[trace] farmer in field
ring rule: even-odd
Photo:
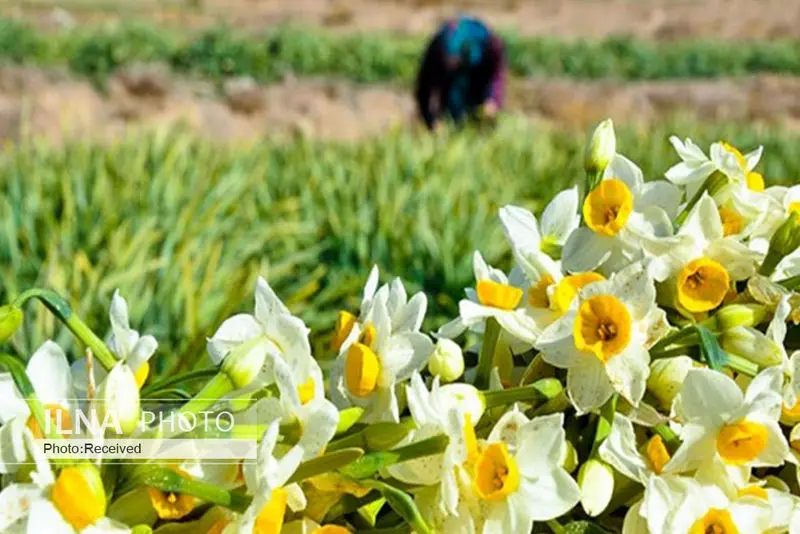
[[[433,38],[425,52],[417,79],[416,98],[420,117],[429,129],[434,130],[442,118],[448,116],[460,125],[467,117],[493,120],[503,103],[505,76],[504,47],[501,38],[492,33],[483,23],[472,17],[463,16],[445,22]]]

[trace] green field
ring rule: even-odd
[[[514,202],[541,211],[542,201],[582,177],[583,132],[546,131],[509,118],[492,136],[469,132],[437,138],[401,131],[361,144],[330,144],[299,138],[289,144],[266,141],[250,147],[228,148],[179,133],[130,138],[112,147],[73,142],[55,149],[29,142],[0,154],[0,222],[0,301],[30,287],[45,286],[60,290],[99,332],[107,328],[106,308],[115,287],[130,301],[132,321],[161,341],[161,372],[178,362],[187,367],[204,355],[205,338],[233,311],[251,309],[253,284],[258,272],[266,276],[285,300],[314,330],[315,343],[324,343],[339,308],[357,309],[361,286],[373,262],[382,267],[383,277],[401,276],[413,291],[423,289],[430,297],[429,329],[456,313],[463,287],[472,284],[471,252],[479,248],[489,260],[507,266],[508,253],[497,218],[497,207]],[[752,129],[746,125],[712,127],[691,123],[667,124],[644,131],[622,128],[618,133],[618,149],[641,164],[648,178],[657,178],[677,160],[666,138],[677,131],[705,144],[722,137],[746,149],[763,142],[767,155],[761,169],[769,183],[794,181],[800,172],[799,134]],[[23,334],[15,338],[23,355],[51,335],[69,347],[68,333],[56,331],[52,317],[31,306]]]
[[[169,31],[145,24],[82,28],[56,33],[46,33],[16,21],[0,18],[0,57],[13,62],[35,64],[67,64],[75,72],[101,81],[118,67],[136,61],[157,61],[167,63],[177,72],[214,78],[235,75],[248,75],[262,82],[270,82],[289,72],[302,76],[334,76],[367,83],[384,82],[408,83],[415,73],[425,39],[370,33],[341,35],[310,28],[285,27],[260,35],[251,35],[220,28],[196,34]],[[510,71],[517,76],[560,76],[583,79],[613,78],[626,80],[739,76],[764,72],[800,75],[800,45],[792,40],[744,43],[735,46],[711,40],[690,40],[664,44],[619,37],[598,41],[565,41],[554,38],[524,38],[505,33]]]

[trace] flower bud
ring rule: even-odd
[[[770,240],[767,254],[759,270],[759,274],[766,276],[771,275],[779,263],[783,258],[796,250],[800,245],[800,215],[796,212],[791,212],[790,214],[773,235]]]
[[[750,327],[754,327],[762,323],[766,317],[767,313],[767,307],[759,304],[747,303],[749,304],[733,304],[722,307],[715,315],[717,331],[722,332],[734,329],[739,326]]]
[[[748,327],[740,326],[731,330],[723,332],[719,338],[721,347],[727,352],[740,356],[763,367],[768,367],[778,365],[782,362],[782,350],[774,341],[758,330]]]
[[[83,463],[76,466],[66,467],[60,472],[51,492],[51,500],[66,521],[70,523],[79,532],[105,515],[106,509],[106,496],[102,479],[98,470],[95,466],[89,463]]]
[[[654,396],[658,401],[662,409],[669,410],[675,397],[680,390],[683,382],[688,372],[694,365],[693,360],[687,356],[678,356],[678,357],[658,359],[654,360],[650,366],[650,374],[647,380],[647,388]]]
[[[236,389],[242,389],[248,386],[254,381],[261,371],[264,365],[266,358],[266,352],[262,344],[258,338],[245,342],[233,349],[225,358],[222,364],[222,371],[227,374],[233,383]]]
[[[97,413],[101,423],[106,422],[108,426],[117,426],[125,434],[131,434],[136,428],[140,415],[140,397],[138,385],[134,374],[128,365],[119,362],[111,371],[100,387],[96,401],[98,405]]]
[[[578,475],[578,483],[581,493],[581,504],[585,512],[591,517],[595,517],[601,514],[607,507],[611,499],[614,488],[614,473],[610,466],[598,459],[590,458],[580,467]]]
[[[4,342],[8,340],[20,326],[23,320],[23,314],[21,310],[14,306],[7,305],[0,307],[0,342]]]
[[[428,362],[428,369],[433,376],[438,376],[442,382],[447,383],[455,381],[463,374],[465,365],[463,355],[460,347],[454,342],[445,338],[440,338],[436,344],[435,349]]]
[[[561,450],[560,463],[563,468],[568,472],[571,473],[575,470],[578,464],[578,458],[577,451],[569,440],[565,440]]]
[[[453,407],[457,407],[465,413],[470,415],[472,421],[478,422],[483,415],[486,408],[486,405],[481,392],[472,385],[464,383],[456,383],[446,385],[441,387],[440,391],[443,401],[442,409],[446,411]]]
[[[594,175],[604,172],[606,168],[614,157],[616,153],[616,140],[612,119],[606,119],[598,125],[590,136],[585,155],[584,167],[587,174]]]

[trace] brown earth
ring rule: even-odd
[[[220,89],[207,82],[176,79],[157,66],[139,64],[113,76],[104,95],[85,82],[62,71],[17,67],[0,68],[0,141],[14,141],[29,135],[59,142],[67,138],[113,139],[132,129],[171,126],[182,123],[199,134],[220,141],[243,141],[302,132],[322,138],[348,141],[375,135],[397,124],[411,124],[415,110],[408,91],[390,86],[360,86],[341,80],[286,79],[280,83],[262,87],[249,80],[233,80]],[[704,121],[755,121],[791,127],[800,126],[800,100],[794,97],[800,90],[800,78],[761,76],[747,79],[703,81],[674,81],[627,83],[605,82],[586,83],[561,80],[514,80],[510,83],[508,112],[524,114],[527,118],[583,127],[608,115],[618,121],[646,124],[679,113]]]
[[[121,0],[0,0],[0,12],[7,16],[33,17],[44,25],[63,25],[72,22],[93,22],[111,19],[140,17],[175,26],[194,27],[225,23],[244,28],[260,30],[279,23],[291,22],[324,26],[344,31],[364,30],[424,33],[431,32],[442,19],[463,11],[480,16],[496,27],[513,29],[524,35],[551,35],[570,38],[579,37],[595,38],[610,35],[632,35],[650,39],[665,40],[686,37],[707,37],[711,39],[765,39],[779,37],[800,37],[800,1],[794,0],[436,0],[160,0],[125,1]]]

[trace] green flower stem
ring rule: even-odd
[[[748,376],[753,377],[757,375],[760,367],[755,363],[740,356],[728,353],[727,356],[727,366],[738,373],[744,374]]]
[[[527,402],[535,404],[541,404],[549,401],[555,398],[563,391],[563,387],[559,380],[552,378],[545,378],[537,381],[530,385],[502,390],[481,392],[486,410],[518,402]]]
[[[614,416],[616,412],[619,394],[615,392],[601,408],[593,442],[592,450],[590,456],[592,458],[599,458],[599,446],[603,443],[610,433],[613,425]]]
[[[34,388],[26,373],[24,365],[21,360],[14,356],[6,353],[0,353],[0,366],[8,370],[17,388],[20,392],[25,400],[33,416],[45,436],[49,439],[59,439],[62,437],[53,430],[49,428],[52,425],[47,425],[44,407],[36,395]]]
[[[343,495],[327,512],[322,523],[330,523],[343,516],[353,512],[364,506],[368,505],[384,497],[378,490],[374,490],[360,498],[347,494]]]
[[[555,413],[564,412],[572,406],[567,394],[563,389],[557,396],[533,410],[532,416],[547,415]]]
[[[233,383],[226,373],[219,372],[203,387],[201,391],[180,409],[178,413],[182,415],[194,414],[194,415],[211,406],[226,394],[234,390]]]
[[[654,432],[661,437],[669,452],[672,453],[680,446],[681,442],[679,437],[675,431],[666,424],[662,423],[653,427]]]
[[[442,453],[447,447],[449,440],[446,435],[439,435],[392,450],[370,453],[340,471],[342,475],[358,480],[371,477],[385,467],[415,459]]]
[[[688,351],[686,346],[681,346],[666,350],[662,350],[654,352],[650,351],[651,360],[667,358],[677,356],[687,355]]]
[[[14,301],[12,305],[20,308],[29,300],[34,298],[38,300],[60,320],[64,323],[77,339],[92,351],[93,355],[107,371],[111,370],[117,362],[114,356],[103,341],[72,311],[67,301],[55,292],[50,290],[33,288],[20,294]]]
[[[494,362],[494,355],[496,347],[501,331],[501,327],[498,321],[493,317],[489,317],[486,322],[485,330],[477,367],[475,381],[474,385],[479,389],[488,389],[490,380],[489,379]]]
[[[239,492],[229,492],[213,484],[191,479],[184,476],[171,469],[159,467],[150,467],[141,474],[140,480],[143,485],[164,491],[194,496],[206,502],[223,506],[238,512],[244,512],[252,501],[252,497]]]
[[[684,341],[696,335],[695,325],[690,325],[681,329],[666,336],[660,340],[650,348],[651,355],[660,351],[671,345]],[[691,344],[696,344],[696,340]]]
[[[784,279],[777,283],[781,285],[785,288],[791,290],[795,290],[800,288],[800,275],[799,275]]]
[[[403,491],[393,486],[377,480],[364,480],[361,484],[366,487],[380,491],[388,504],[398,515],[404,519],[414,532],[421,534],[432,534],[432,531],[423,518],[413,498]]]
[[[295,472],[286,483],[288,484],[301,481],[325,473],[337,470],[349,465],[363,457],[364,453],[363,449],[353,448],[348,448],[325,454],[304,462],[300,464]]]
[[[403,439],[413,430],[418,427],[412,417],[403,417],[399,423],[387,422],[374,423],[363,428],[359,431],[330,442],[327,448],[328,451],[338,450],[347,447],[358,447],[368,451],[385,450],[391,448]]]
[[[546,521],[548,526],[551,530],[553,534],[566,534],[566,529],[555,519]]]
[[[220,370],[216,367],[208,367],[168,377],[164,379],[150,384],[146,387],[142,389],[141,394],[143,398],[149,396],[153,393],[173,388],[195,380],[211,377],[217,374]]]
[[[686,220],[690,212],[702,197],[705,192],[708,192],[712,196],[716,193],[727,183],[728,179],[721,173],[717,171],[711,174],[705,181],[685,207],[675,220],[676,227],[680,227]]]
[[[765,258],[763,262],[759,268],[758,273],[763,276],[770,276],[775,270],[775,269],[782,259],[783,259],[784,255],[779,252],[772,247],[770,247]]]

